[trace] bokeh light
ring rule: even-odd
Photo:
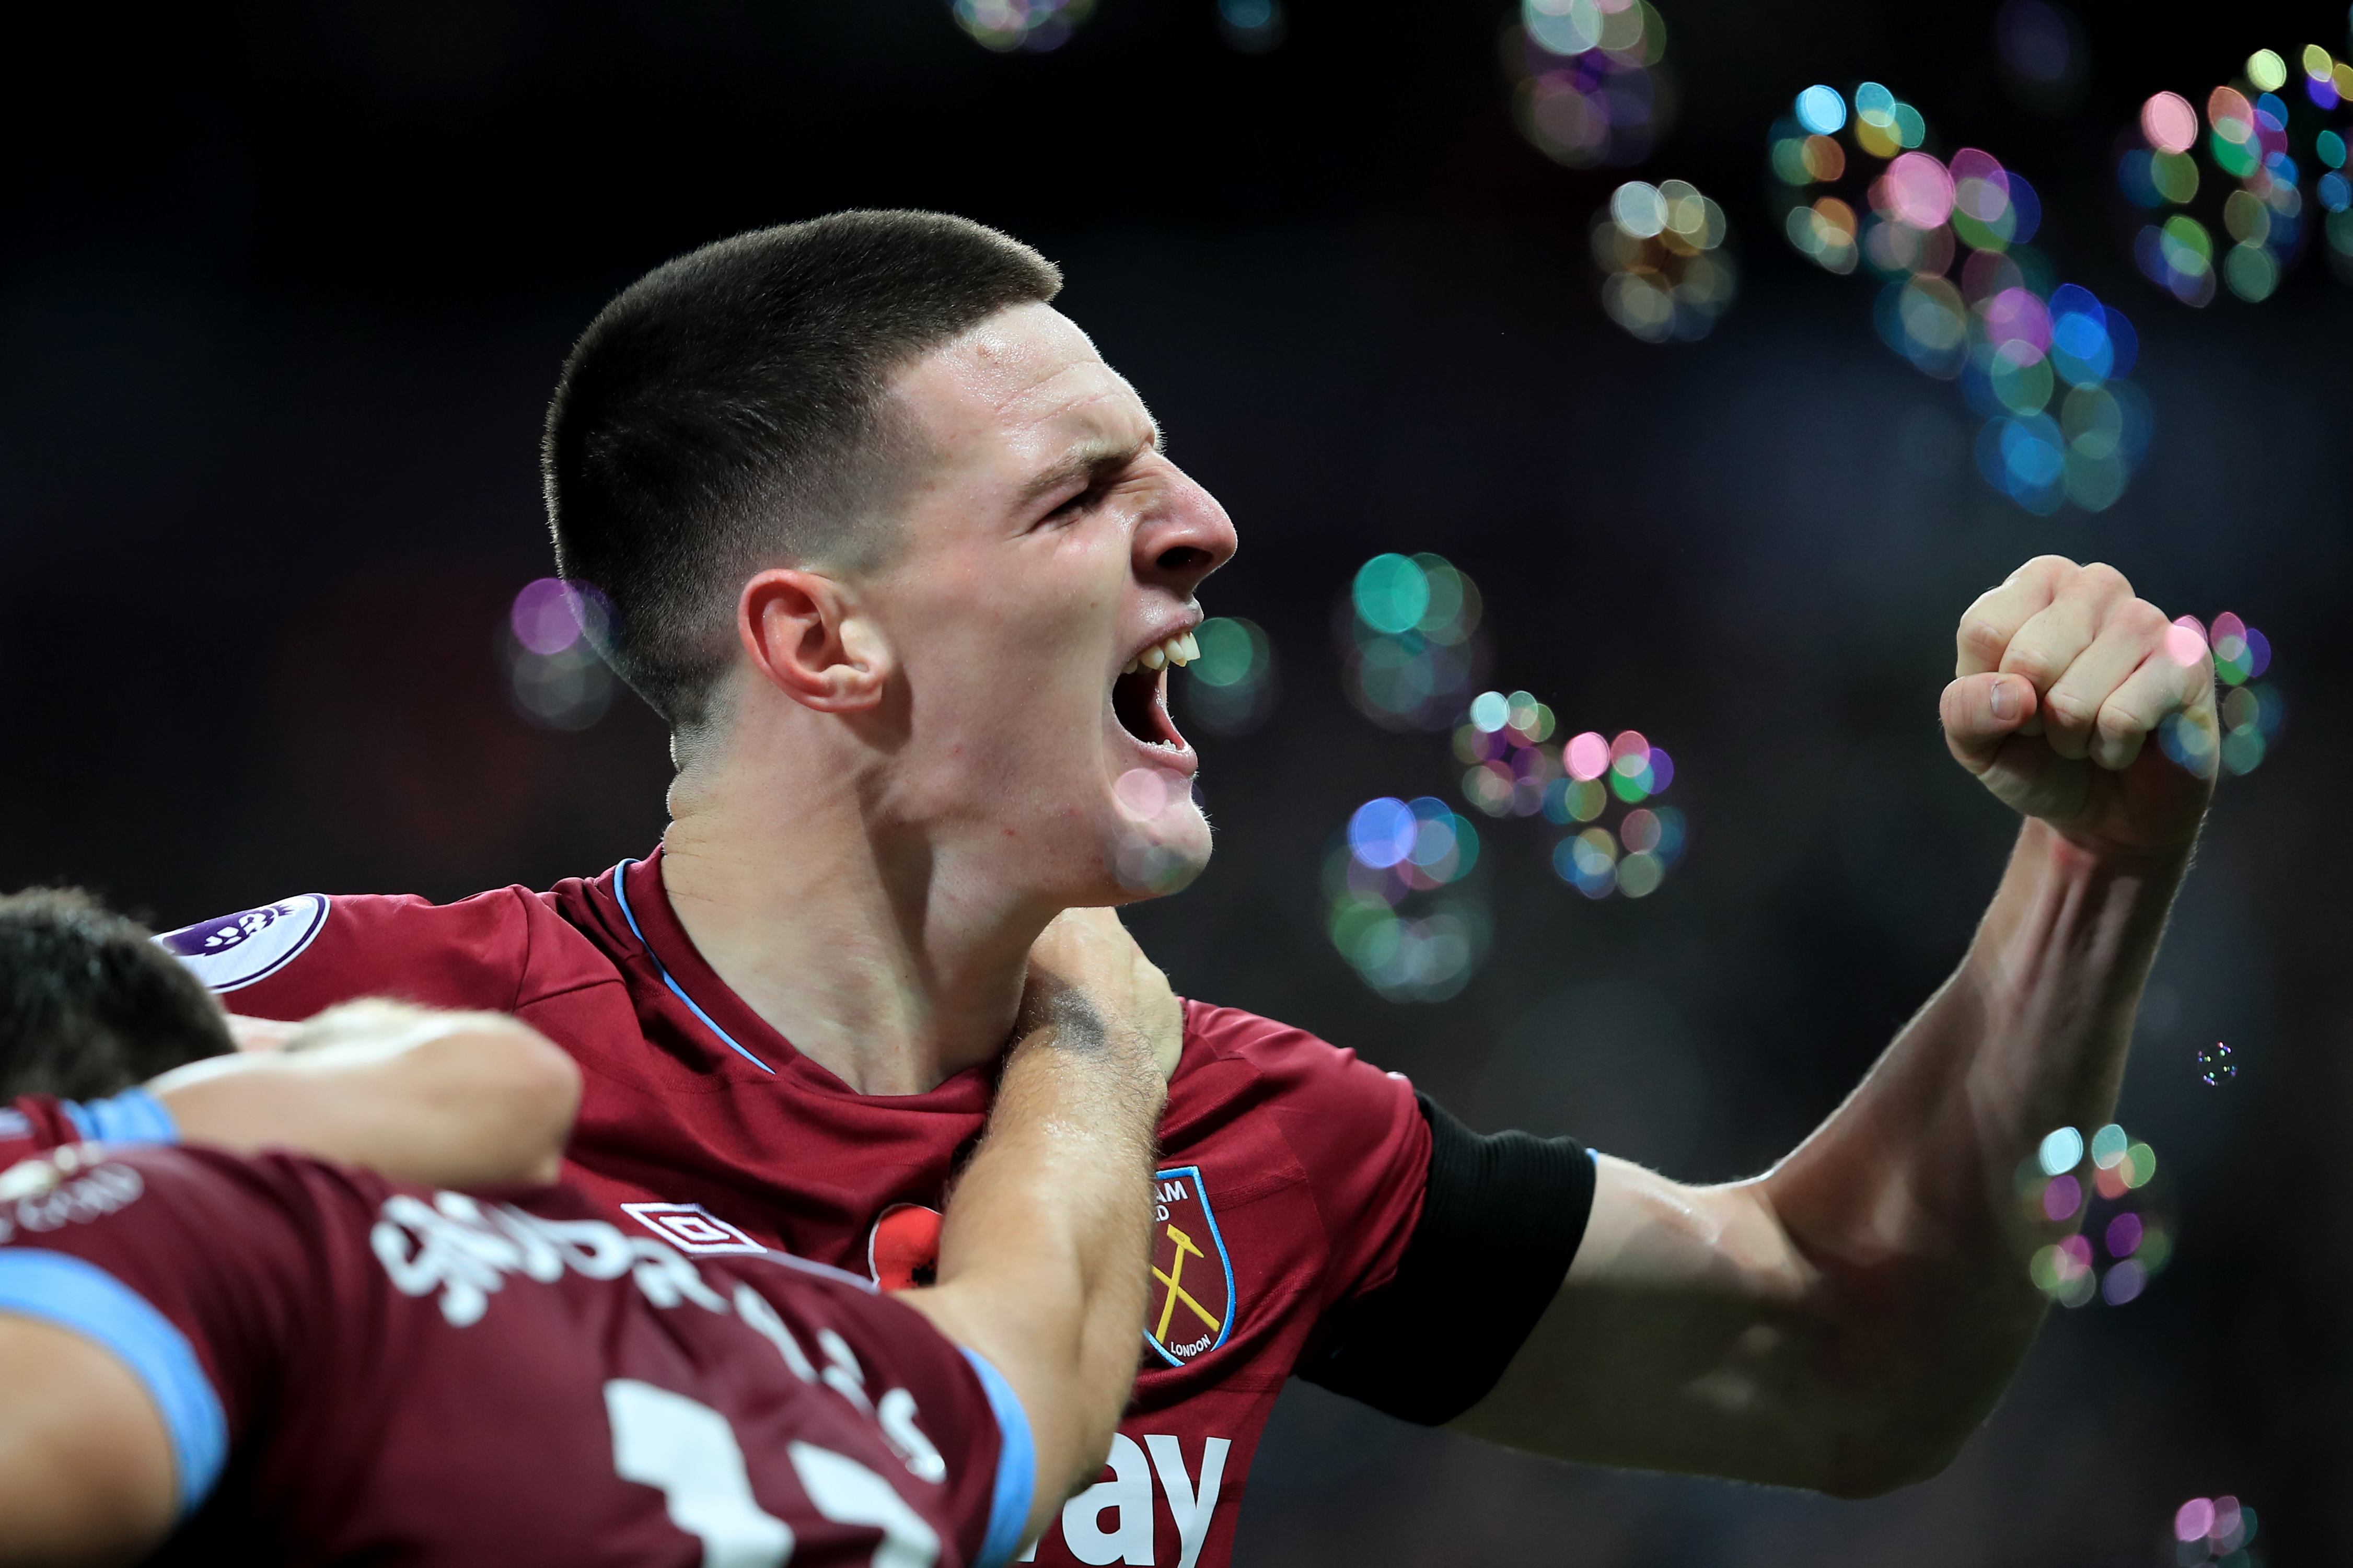
[[[2198,125],[2196,112],[2180,95],[2162,90],[2148,99],[2142,109],[2140,121],[2143,134],[2152,149],[2168,154],[2187,153],[2196,142]]]
[[[2081,27],[2066,11],[2044,0],[2007,0],[1997,16],[1995,29],[2005,76],[2014,92],[2031,107],[2054,113],[2071,106],[2080,95],[2084,81],[2086,51]]]
[[[2158,1179],[2158,1163],[2155,1149],[2113,1122],[2086,1136],[2073,1127],[2054,1128],[2020,1165],[2014,1182],[2023,1217],[2032,1226],[2065,1226],[2071,1233],[2032,1250],[2026,1268],[2030,1279],[2051,1300],[2073,1309],[2098,1300],[2114,1308],[2138,1299],[2171,1259],[2175,1233],[2170,1205]]]
[[[2247,58],[2242,75],[2204,95],[2204,136],[2191,99],[2170,91],[2158,92],[2142,104],[2137,130],[2120,136],[2116,178],[2126,198],[2150,214],[2132,241],[2136,265],[2146,277],[2182,303],[2202,309],[2225,290],[2250,304],[2268,299],[2319,233],[2335,272],[2353,282],[2353,189],[2342,172],[2348,128],[2343,110],[2353,72],[2316,44],[2287,56],[2265,48]],[[2200,178],[2200,153],[2216,178]],[[2304,89],[2285,99],[2292,75]]]
[[[2217,682],[2221,689],[2218,713],[2221,728],[2221,763],[2231,773],[2243,775],[2259,766],[2275,744],[2286,714],[2284,700],[2274,683],[2257,679],[2271,670],[2272,647],[2264,634],[2231,611],[2217,615],[2208,631]]]
[[[1077,26],[1085,21],[1092,10],[1093,0],[951,0],[951,10],[958,25],[977,42],[993,51],[1050,51],[1067,42]]]
[[[610,616],[602,595],[594,589],[584,589],[556,578],[540,578],[520,590],[510,610],[509,623],[516,643],[534,654],[548,658],[570,649],[585,637],[592,641],[607,634]]]
[[[519,591],[496,638],[507,697],[515,713],[536,727],[563,731],[583,731],[596,723],[609,708],[616,681],[595,646],[608,634],[611,617],[607,601],[596,588],[542,577]]]
[[[1736,271],[1724,247],[1727,228],[1721,207],[1685,181],[1668,180],[1655,186],[1646,182],[1629,182],[1617,188],[1607,209],[1594,216],[1591,246],[1604,273],[1602,295],[1605,310],[1624,330],[1648,342],[1704,338],[1732,301],[1737,288]]]
[[[2236,1078],[2238,1071],[2232,1048],[2225,1043],[2217,1042],[2214,1046],[2200,1048],[2197,1054],[2197,1067],[2200,1080],[2210,1087],[2217,1087]]]
[[[1504,66],[1514,85],[1514,117],[1524,136],[1554,160],[1572,167],[1630,164],[1645,157],[1672,120],[1672,88],[1659,68],[1666,54],[1664,20],[1648,0],[1524,0],[1521,24],[1505,34]]]
[[[1560,878],[1590,900],[1646,898],[1660,889],[1687,847],[1690,828],[1683,811],[1658,799],[1677,777],[1673,757],[1640,731],[1565,730],[1553,708],[1526,689],[1477,691],[1450,683],[1475,660],[1465,652],[1480,622],[1481,596],[1469,576],[1436,555],[1388,553],[1367,560],[1355,574],[1344,605],[1350,700],[1386,729],[1433,728],[1431,714],[1447,716],[1463,801],[1489,818],[1540,818],[1568,832],[1551,845],[1550,864]],[[1484,954],[1490,933],[1484,903],[1461,884],[1481,859],[1481,843],[1471,821],[1433,797],[1379,796],[1359,805],[1328,850],[1324,878],[1329,931],[1335,947],[1376,992],[1393,1001],[1440,1001],[1456,994]],[[1634,225],[1670,228],[1673,215],[1628,200]],[[1674,196],[1655,189],[1642,202]]]
[[[2031,184],[1983,149],[1962,147],[1946,158],[1926,147],[1931,134],[1919,114],[1881,84],[1865,82],[1854,89],[1851,121],[1832,89],[1818,86],[1800,95],[1800,113],[1772,127],[1768,162],[1783,191],[1785,227],[1792,246],[1826,270],[1845,275],[1863,266],[1883,281],[1873,316],[1882,341],[1926,375],[1957,382],[1980,418],[1978,462],[1985,480],[2027,510],[2047,516],[2067,503],[2094,512],[2115,505],[2147,449],[2151,428],[2147,402],[2125,381],[2137,359],[2138,334],[2123,314],[2079,285],[2063,284],[2031,242],[2041,227],[2042,205]],[[2195,130],[2195,115],[2179,99],[2145,113],[2176,142]],[[2134,175],[2149,185],[2179,175],[2146,153]],[[1852,153],[1820,128],[1847,125]]]
[[[1276,698],[1275,667],[1271,644],[1258,624],[1240,617],[1215,617],[1203,622],[1193,633],[1199,654],[1186,668],[1185,692],[1189,716],[1212,732],[1231,736],[1247,733],[1261,727],[1271,714]]]
[[[1281,0],[1218,0],[1219,30],[1225,42],[1238,52],[1255,55],[1267,53],[1281,45],[1286,31],[1286,16]]]
[[[2258,1535],[2257,1510],[2242,1503],[2235,1496],[2226,1494],[2211,1498],[2192,1498],[2179,1506],[2172,1520],[2172,1532],[2177,1548],[2173,1561],[2183,1568],[2195,1568],[2207,1563],[2227,1563],[2232,1568],[2255,1568],[2257,1558],[2247,1551]]]
[[[2286,715],[2284,699],[2274,682],[2258,679],[2271,669],[2274,651],[2267,637],[2233,612],[2218,614],[2210,627],[2187,616],[2178,618],[2168,640],[2177,658],[2189,664],[2211,655],[2218,690],[2218,732],[2211,733],[2181,714],[2170,715],[2159,728],[2159,742],[2166,754],[2183,766],[2201,769],[2215,760],[2209,749],[2219,745],[2221,767],[2241,776],[2259,767],[2275,745]]]
[[[1352,704],[1375,722],[1389,730],[1442,730],[1451,725],[1461,712],[1464,696],[1482,671],[1485,647],[1477,635],[1482,610],[1481,595],[1472,580],[1436,554],[1385,554],[1367,560],[1355,577],[1345,616],[1345,687]]]
[[[1675,777],[1675,764],[1668,752],[1634,731],[1621,731],[1613,739],[1589,730],[1551,742],[1558,726],[1553,710],[1525,691],[1486,691],[1473,699],[1454,734],[1455,758],[1465,766],[1461,790],[1467,804],[1493,817],[1536,817],[1574,830],[1553,847],[1555,872],[1592,899],[1618,892],[1638,899],[1656,890],[1683,851],[1689,830],[1683,812],[1656,801]],[[1614,831],[1601,820],[1615,808],[1620,814]]]
[[[1435,798],[1380,797],[1359,805],[1325,859],[1326,929],[1336,949],[1374,991],[1392,1001],[1440,1002],[1459,993],[1485,954],[1490,931],[1482,905],[1458,887],[1480,860],[1480,841],[1475,826]],[[1451,889],[1447,897],[1428,898],[1442,889]]]

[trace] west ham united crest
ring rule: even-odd
[[[1155,1242],[1145,1332],[1151,1346],[1168,1365],[1182,1366],[1225,1343],[1231,1332],[1237,1307],[1231,1263],[1197,1165],[1159,1171],[1155,1176]]]

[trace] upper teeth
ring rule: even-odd
[[[1141,668],[1157,670],[1166,665],[1184,666],[1199,658],[1198,644],[1189,631],[1167,638],[1148,647],[1124,667],[1122,674],[1134,674]]]

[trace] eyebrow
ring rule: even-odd
[[[1025,507],[1081,478],[1095,482],[1130,463],[1145,449],[1157,452],[1165,447],[1162,432],[1155,421],[1149,441],[1141,443],[1118,443],[1103,440],[1088,441],[1072,449],[1055,464],[1023,486],[1018,503]]]

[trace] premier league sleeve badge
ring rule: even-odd
[[[274,974],[300,955],[325,926],[331,902],[324,895],[306,894],[161,934],[153,940],[186,965],[213,992],[223,993],[243,988]]]
[[[1183,1366],[1225,1343],[1232,1331],[1237,1307],[1231,1263],[1198,1165],[1157,1171],[1154,1182],[1154,1247],[1145,1333],[1150,1347],[1170,1366]]]

